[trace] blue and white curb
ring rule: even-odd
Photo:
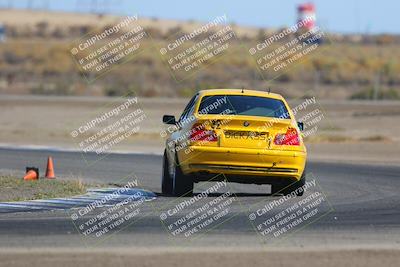
[[[84,207],[93,203],[104,203],[104,206],[109,206],[124,202],[128,203],[141,200],[150,201],[156,198],[156,194],[150,191],[141,189],[131,188],[122,192],[117,188],[103,188],[101,189],[89,189],[86,194],[67,198],[44,199],[27,201],[11,202],[0,202],[0,213],[29,212],[52,210],[66,210],[68,209]],[[116,194],[117,190],[119,194]]]

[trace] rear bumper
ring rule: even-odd
[[[205,147],[203,146],[190,146],[190,153],[178,153],[180,167],[185,174],[193,174],[198,173],[207,174],[225,174],[231,176],[243,176],[262,177],[274,177],[287,178],[293,180],[299,180],[304,170],[306,159],[306,152],[300,151],[272,150],[237,148]]]

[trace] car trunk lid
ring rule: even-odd
[[[217,146],[229,148],[239,148],[262,149],[270,149],[276,134],[284,132],[290,127],[291,123],[290,119],[284,119],[250,116],[228,115],[220,116],[222,115],[202,115],[197,119],[197,123],[204,125],[207,129],[214,130],[218,138],[217,144],[212,144],[213,146]]]

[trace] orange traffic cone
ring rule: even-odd
[[[57,177],[55,177],[53,164],[52,157],[48,157],[47,166],[45,177],[45,178],[50,179],[54,179]]]
[[[39,178],[39,172],[38,168],[31,167],[27,167],[26,169],[26,173],[24,177],[22,178],[25,180],[38,180]]]

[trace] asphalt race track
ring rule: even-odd
[[[161,214],[176,203],[190,198],[178,199],[160,195],[160,178],[162,158],[158,155],[122,154],[111,154],[103,158],[93,155],[87,155],[83,158],[81,153],[44,151],[0,149],[0,169],[4,172],[22,173],[26,166],[38,166],[43,174],[47,156],[51,155],[54,160],[56,175],[66,179],[79,178],[85,181],[105,183],[109,186],[122,185],[125,177],[136,177],[139,183],[139,187],[157,193],[157,198],[142,204],[137,220],[115,233],[110,234],[100,242],[95,238],[83,236],[72,222],[70,210],[61,210],[33,212],[16,212],[0,213],[0,247],[81,247],[88,246],[108,247],[131,246],[160,247],[172,245],[185,246],[204,246],[208,244],[224,246],[285,246],[289,244],[294,246],[357,245],[391,246],[400,244],[400,166],[387,166],[308,162],[308,180],[315,179],[329,204],[320,207],[318,219],[308,224],[286,238],[275,238],[266,240],[258,234],[249,218],[253,205],[265,205],[279,199],[279,196],[269,196],[269,186],[229,184],[235,197],[229,209],[229,218],[200,236],[182,237],[173,237],[160,219]],[[206,200],[202,199],[183,212],[190,212],[201,206]],[[195,185],[195,195],[208,186],[204,183]],[[208,201],[222,196],[224,192],[219,191],[210,195]],[[307,193],[301,198],[306,198],[311,193]]]

